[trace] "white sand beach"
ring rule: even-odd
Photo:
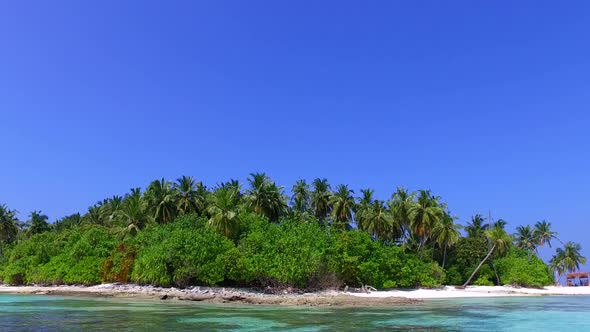
[[[402,290],[376,291],[368,293],[348,293],[353,296],[368,297],[402,297],[410,299],[433,299],[456,298],[485,297],[525,296],[554,295],[590,295],[590,287],[586,286],[582,287],[570,287],[548,286],[541,289],[529,288],[520,288],[508,286],[469,286],[464,289],[458,289],[453,286],[446,286],[438,289],[420,289]]]
[[[291,294],[267,294],[249,289],[198,287],[182,289],[129,284],[104,284],[93,286],[18,286],[0,285],[0,293],[75,296],[108,297],[121,297],[172,300],[183,300],[216,303],[239,303],[277,305],[319,305],[368,306],[382,306],[415,304],[429,299],[503,297],[516,296],[583,295],[590,296],[590,287],[562,287],[550,286],[539,289],[504,286],[470,286],[465,289],[458,289],[453,286],[446,286],[435,289],[418,289],[358,292],[324,291],[320,292]]]

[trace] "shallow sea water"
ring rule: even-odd
[[[381,330],[408,331],[590,331],[590,296],[566,297],[518,297],[471,299],[428,300],[419,305],[382,308],[289,307],[250,306],[240,305],[212,305],[188,302],[45,296],[23,295],[0,295],[0,331],[226,331],[358,331]]]

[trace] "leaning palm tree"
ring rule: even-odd
[[[352,214],[355,209],[356,205],[355,200],[353,195],[355,191],[349,189],[347,185],[339,185],[336,191],[330,198],[329,202],[332,207],[332,212],[331,214],[333,223],[342,229],[348,229],[350,225],[349,224],[352,219]]]
[[[534,225],[533,236],[535,240],[537,246],[543,247],[546,243],[551,248],[551,240],[556,239],[560,241],[557,237],[557,232],[551,231],[551,223],[544,220],[539,222]]]
[[[0,250],[3,244],[12,242],[16,239],[18,232],[16,212],[15,210],[11,210],[4,204],[0,204]]]
[[[445,212],[441,221],[442,222],[437,223],[433,230],[433,237],[436,242],[443,250],[443,258],[441,267],[444,269],[446,261],[447,255],[447,250],[457,243],[459,241],[461,225],[455,223],[454,221],[456,217],[451,216],[450,213]]]
[[[424,190],[420,190],[417,203],[412,206],[409,211],[410,226],[412,231],[419,239],[419,248],[421,256],[422,257],[426,241],[428,240],[434,227],[442,220],[444,213],[437,199],[431,195],[430,191]]]
[[[177,193],[173,188],[171,183],[163,178],[160,180],[155,180],[149,185],[145,195],[148,211],[150,211],[152,216],[156,222],[165,224],[173,221],[177,214],[176,197]]]
[[[490,242],[491,246],[488,253],[475,269],[468,279],[460,288],[464,288],[470,283],[481,267],[490,257],[494,252],[501,253],[505,251],[509,247],[511,243],[511,238],[504,229],[497,227],[491,229],[484,232],[484,234],[488,240]]]
[[[209,216],[209,225],[216,229],[220,233],[228,238],[233,239],[236,237],[239,224],[239,214],[240,196],[239,187],[229,186],[219,186],[209,197],[209,203],[207,211]]]
[[[532,228],[528,225],[524,226],[518,226],[514,235],[515,241],[515,245],[519,248],[525,250],[529,253],[529,259],[531,254],[537,252],[537,248],[536,244],[537,242],[534,237]]]
[[[319,222],[323,224],[328,216],[331,212],[330,198],[331,196],[330,185],[326,179],[320,179],[318,178],[313,181],[313,190],[311,194],[311,205],[314,215]]]

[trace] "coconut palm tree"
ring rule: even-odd
[[[437,199],[427,190],[420,190],[419,193],[417,203],[411,206],[409,211],[410,227],[412,231],[419,239],[419,249],[422,257],[424,249],[424,245],[431,235],[434,227],[442,220],[444,214]]]
[[[228,238],[232,239],[236,238],[239,225],[239,214],[240,196],[239,187],[231,186],[219,186],[209,197],[209,202],[207,210],[209,217],[209,225],[216,229],[220,233]]]
[[[375,237],[384,241],[393,240],[397,239],[401,234],[401,230],[400,226],[394,219],[384,202],[376,199],[363,214],[364,224],[364,228],[367,232]]]
[[[147,205],[140,193],[133,193],[125,198],[121,211],[121,215],[124,227],[123,225],[120,229],[120,237],[124,238],[128,236],[134,236],[152,221],[152,220],[147,211]]]
[[[555,284],[558,285],[560,281],[561,277],[565,272],[566,268],[564,264],[565,256],[565,251],[561,248],[557,248],[556,253],[557,254],[553,255],[549,262],[550,269],[553,271],[555,280]]]
[[[251,187],[246,192],[246,203],[249,208],[256,213],[267,217],[272,222],[276,222],[283,215],[287,212],[288,207],[282,193],[282,188],[277,186],[265,173],[251,173],[248,181]]]
[[[156,222],[165,224],[173,221],[178,214],[176,201],[177,193],[173,188],[171,183],[163,178],[160,180],[156,180],[150,183],[146,192],[145,196],[148,210]]]
[[[336,191],[330,198],[329,203],[332,207],[332,211],[331,213],[333,224],[342,229],[347,229],[350,227],[349,223],[352,219],[352,214],[356,207],[356,203],[353,195],[355,191],[349,189],[347,185],[339,185]]]
[[[556,248],[556,254],[550,259],[550,266],[557,275],[557,280],[558,284],[562,275],[566,272],[574,272],[579,270],[580,265],[583,265],[587,263],[587,258],[580,253],[582,249],[580,244],[572,242],[567,242],[564,246],[564,248]]]
[[[197,189],[197,184],[194,178],[189,176],[183,176],[177,179],[173,186],[177,193],[176,202],[176,208],[179,215],[194,213],[200,214],[202,212],[199,208],[199,199]]]
[[[468,237],[476,237],[482,235],[484,235],[484,232],[489,228],[489,224],[486,224],[485,221],[486,220],[482,215],[478,214],[472,216],[471,223],[468,223],[465,227],[466,232]]]
[[[511,243],[511,238],[504,229],[497,227],[484,231],[484,234],[490,243],[491,245],[490,249],[488,253],[476,268],[465,283],[460,288],[464,288],[470,283],[481,267],[490,257],[494,252],[501,253],[505,251],[509,247]]]
[[[27,229],[27,234],[30,236],[41,233],[46,232],[50,230],[50,226],[47,221],[48,219],[47,215],[42,214],[40,210],[31,212],[29,221],[26,223],[31,226]]]
[[[582,256],[581,252],[582,248],[580,244],[569,241],[565,244],[563,249],[564,253],[563,264],[566,270],[570,272],[574,272],[580,269],[580,265],[586,265],[587,261],[586,257]]]
[[[292,186],[292,192],[293,194],[291,198],[292,208],[294,212],[300,215],[304,213],[309,209],[311,196],[310,195],[309,187],[305,180],[299,180]]]
[[[529,253],[529,258],[532,253],[536,253],[537,249],[536,241],[533,232],[532,228],[528,225],[524,226],[518,226],[514,235],[515,241],[515,245],[519,248],[525,250]]]
[[[6,204],[0,204],[0,250],[4,243],[11,243],[16,239],[18,232],[16,212],[15,210],[10,210]]]
[[[313,188],[313,192],[311,194],[311,205],[314,215],[319,222],[323,224],[328,216],[331,212],[331,208],[330,201],[331,195],[330,186],[327,179],[322,179],[316,178],[312,184]]]
[[[374,200],[373,198],[374,190],[370,189],[360,189],[362,196],[358,198],[358,202],[356,211],[354,217],[357,223],[358,228],[364,231],[368,231],[367,229],[368,223],[368,219],[367,221],[369,211],[372,205]]]
[[[551,239],[557,239],[557,232],[551,231],[551,223],[544,220],[539,222],[535,223],[533,232],[533,236],[535,240],[537,246],[543,247],[546,243],[551,248]]]
[[[435,241],[443,250],[443,258],[441,267],[444,269],[446,261],[447,255],[447,250],[457,243],[459,241],[461,225],[454,223],[455,217],[451,216],[449,212],[445,212],[441,221],[434,226],[433,233],[433,237]]]
[[[402,228],[402,236],[405,240],[409,237],[411,229],[410,228],[410,216],[409,218],[411,208],[415,205],[415,193],[407,191],[404,187],[398,187],[396,191],[392,196],[392,199],[388,203],[391,212],[393,217]]]
[[[54,230],[58,232],[78,226],[82,223],[82,218],[80,214],[79,213],[76,213],[71,215],[62,218],[58,220],[52,225]]]
[[[83,222],[96,225],[105,225],[101,211],[100,206],[101,205],[96,204],[94,205],[89,207],[87,212],[82,218]]]
[[[505,228],[508,223],[508,222],[501,218],[494,222],[493,221],[492,227],[496,228],[500,228],[505,229]]]

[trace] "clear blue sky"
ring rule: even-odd
[[[98,200],[164,176],[171,180],[188,173],[210,185],[233,177],[244,181],[249,172],[264,171],[288,189],[299,178],[327,177],[332,184],[347,183],[358,192],[360,187],[373,187],[380,198],[388,198],[395,187],[428,188],[442,196],[462,223],[477,212],[507,219],[511,227],[548,219],[564,239],[582,242],[586,256],[590,256],[588,200],[590,196],[590,26],[588,1],[572,1],[560,6],[554,1],[361,1],[14,1],[0,4],[0,137],[2,158],[0,169],[0,201],[20,211],[23,219],[35,208],[47,213],[51,220],[86,208]]]

